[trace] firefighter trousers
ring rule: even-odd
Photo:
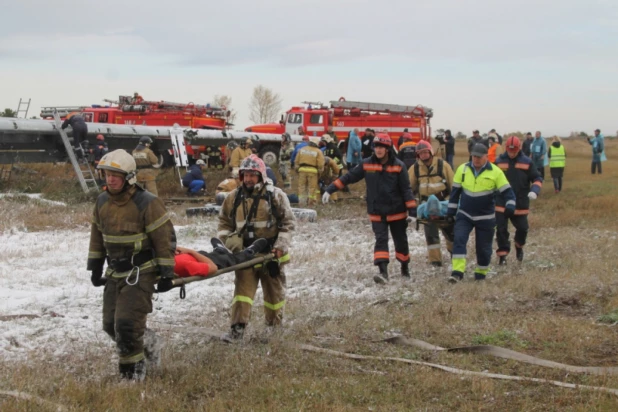
[[[498,247],[497,252],[497,256],[505,256],[509,254],[511,248],[509,237],[508,225],[509,219],[515,228],[515,234],[514,239],[516,247],[521,248],[525,245],[529,228],[527,215],[517,215],[507,218],[502,212],[496,212],[496,217],[497,233],[496,238]]]
[[[312,205],[316,203],[316,199],[319,194],[318,177],[317,168],[315,172],[311,172],[299,171],[299,179],[298,188],[299,204],[303,205],[304,204]]]
[[[495,219],[491,219],[474,221],[458,213],[454,228],[454,236],[452,262],[453,271],[462,276],[465,272],[466,265],[467,243],[471,232],[475,229],[477,267],[475,273],[485,276],[488,271],[492,253],[492,245],[496,223]]]
[[[263,292],[265,323],[269,326],[279,325],[282,321],[285,302],[285,287],[286,279],[283,266],[281,266],[279,275],[273,277],[260,266],[242,270],[235,271],[235,284],[234,297],[232,303],[231,325],[240,324],[247,324],[250,319],[251,311],[259,282]]]
[[[291,165],[290,161],[280,161],[279,166],[279,171],[282,177],[284,190],[288,190],[291,189],[292,179],[292,174]]]
[[[152,312],[152,297],[155,290],[156,273],[140,273],[138,283],[134,285],[128,285],[125,278],[114,278],[108,275],[103,297],[103,330],[116,342],[120,365],[135,364],[145,359],[144,346],[144,335],[146,328],[147,314]],[[135,280],[135,274],[128,279],[132,284]]]
[[[374,257],[374,266],[382,262],[389,262],[389,256],[388,235],[389,227],[392,236],[395,248],[395,255],[397,260],[402,263],[406,263],[410,261],[409,248],[407,234],[407,228],[408,224],[406,219],[397,220],[388,222],[384,219],[378,222],[372,220],[372,228],[375,236]]]
[[[439,233],[441,231],[446,241],[447,250],[452,253],[453,249],[454,229],[453,225],[439,228],[435,223],[423,225],[424,231],[428,252],[429,263],[442,262],[441,247],[441,243]]]

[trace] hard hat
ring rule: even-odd
[[[243,160],[240,165],[239,171],[239,175],[240,179],[244,179],[243,178],[244,171],[256,171],[260,173],[262,181],[264,181],[266,177],[266,167],[262,159],[260,159],[257,155],[253,154]]]
[[[204,160],[200,159],[198,160],[197,160],[195,164],[198,165],[205,165],[205,164]]]
[[[148,144],[152,144],[153,141],[152,140],[149,136],[143,136],[139,138],[139,143],[144,145]]]
[[[97,140],[104,140],[104,136],[102,134],[98,134],[96,137]]]
[[[416,145],[416,156],[420,158],[420,154],[423,152],[427,152],[428,151],[430,155],[433,155],[432,148],[432,147],[427,141],[421,140]]]
[[[403,137],[404,140],[412,140],[412,135],[409,133],[403,133],[402,137]]]
[[[520,151],[521,145],[520,139],[516,136],[512,136],[507,139],[506,144],[506,151],[509,152],[515,153]]]
[[[308,135],[304,135],[302,138],[303,141],[307,142],[309,141],[309,137]]]
[[[135,159],[129,153],[122,149],[118,149],[104,155],[99,162],[96,169],[108,170],[120,173],[125,174],[127,182],[131,185],[136,184],[136,168],[137,170]]]
[[[322,140],[327,144],[333,142],[333,136],[332,138],[330,134],[325,134],[322,136]]]
[[[231,173],[231,177],[235,179],[237,179],[239,177],[239,173],[238,169],[234,168],[233,168]]]
[[[319,146],[320,140],[321,140],[320,137],[316,136],[312,136],[310,137],[309,138],[309,142],[317,146]]]
[[[385,133],[379,133],[374,137],[373,142],[374,146],[380,145],[383,146],[388,147],[392,147],[392,141],[389,135]]]

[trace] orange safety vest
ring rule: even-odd
[[[488,158],[489,162],[494,163],[495,163],[496,159],[496,151],[499,145],[498,143],[494,144],[488,149]]]

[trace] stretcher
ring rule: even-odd
[[[419,229],[421,224],[424,225],[429,225],[434,224],[439,228],[444,228],[454,224],[455,223],[448,223],[445,217],[439,216],[441,217],[429,218],[417,218],[416,221],[416,230],[418,231]]]

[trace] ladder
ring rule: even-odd
[[[364,111],[376,112],[397,113],[409,114],[418,116],[427,114],[431,112],[431,109],[419,105],[415,106],[409,106],[392,104],[372,103],[368,102],[346,101],[330,101],[331,106],[332,108],[351,109],[358,109]]]
[[[55,126],[60,135],[67,153],[77,176],[84,193],[87,193],[92,190],[98,190],[99,188],[92,170],[88,162],[86,154],[82,146],[74,150],[81,154],[80,160],[76,157],[72,146],[66,133],[62,128],[62,123],[59,115],[57,111],[53,111]]]
[[[25,99],[20,98],[19,104],[15,114],[16,118],[17,118],[21,117],[19,116],[20,112],[24,112],[23,118],[26,119],[31,101],[30,97],[26,102]],[[26,108],[22,110],[22,106],[26,106]]]
[[[90,106],[59,106],[55,107],[51,106],[52,107],[42,107],[40,115],[42,118],[53,117],[54,111],[58,112],[60,117],[66,117],[69,113],[74,112],[80,112],[84,109]]]

